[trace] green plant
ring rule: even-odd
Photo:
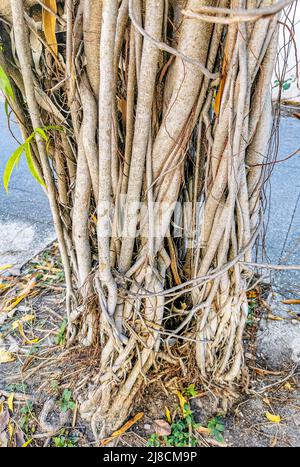
[[[60,400],[60,410],[63,412],[67,412],[67,410],[71,409],[72,411],[75,407],[75,403],[72,399],[72,391],[69,389],[65,389],[62,394],[62,396]]]
[[[183,390],[183,394],[189,398],[196,397],[197,397],[198,393],[196,389],[194,384],[190,384],[187,388]]]
[[[68,432],[63,429],[58,436],[52,438],[54,443],[55,447],[77,447],[78,438],[77,438],[74,436],[70,436],[69,437]]]
[[[50,139],[47,133],[52,130],[62,130],[62,127],[56,126],[47,126],[43,128],[36,128],[32,133],[13,153],[10,157],[6,164],[3,175],[3,184],[6,191],[8,193],[8,188],[13,169],[17,166],[20,160],[23,153],[25,154],[25,158],[30,172],[35,179],[43,186],[45,187],[45,183],[40,177],[37,171],[31,151],[31,145],[33,141],[38,136],[42,138],[48,146]],[[0,76],[1,74],[1,68],[0,70]]]
[[[11,97],[9,98],[14,99],[14,95],[9,78],[3,68],[0,65],[0,89],[3,93],[6,98]]]
[[[194,435],[192,431],[198,425],[194,421],[192,412],[189,416],[172,423],[171,428],[171,435],[164,437],[165,445],[168,447],[182,447],[189,446],[194,447],[198,445],[198,441]]]
[[[284,91],[289,89],[292,83],[295,82],[296,78],[294,75],[293,76],[286,79],[282,81],[281,81],[277,79],[274,82],[274,87],[281,87]]]
[[[194,447],[198,445],[198,441],[194,434],[194,430],[197,429],[198,425],[195,421],[193,411],[190,406],[189,399],[198,395],[194,384],[190,384],[187,388],[183,390],[183,395],[177,390],[177,395],[180,403],[177,409],[177,415],[171,424],[171,434],[167,436],[159,436],[156,434],[151,435],[147,443],[148,446],[157,447],[161,446],[172,447]]]
[[[21,408],[20,413],[21,411],[21,416],[19,422],[20,427],[27,435],[30,431],[32,434],[35,430],[35,426],[32,424],[33,414],[33,405],[32,401],[27,401],[25,406]]]
[[[28,387],[26,383],[14,383],[6,386],[6,390],[10,392],[20,392],[25,393]]]
[[[223,433],[225,429],[225,426],[220,416],[217,416],[208,421],[208,428],[210,431],[211,436],[217,441],[221,443],[224,442]]]
[[[64,345],[66,337],[67,321],[68,320],[64,319],[61,324],[57,336],[56,334],[55,341],[56,345]]]
[[[147,446],[152,447],[160,447],[161,445],[161,443],[158,435],[156,434],[152,434],[147,442]]]
[[[246,324],[249,326],[252,326],[254,321],[255,313],[255,309],[256,309],[258,305],[257,298],[252,298],[248,299],[248,315]]]

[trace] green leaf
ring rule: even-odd
[[[222,434],[218,431],[217,431],[214,433],[214,437],[217,442],[222,443],[224,442],[224,439]]]
[[[62,398],[63,396],[64,401],[69,401],[71,398],[72,393],[71,392],[69,389],[65,389],[63,392]]]
[[[5,167],[5,169],[3,175],[3,184],[6,191],[8,194],[8,187],[10,180],[12,172],[15,166],[19,161],[23,152],[25,149],[25,144],[23,144],[17,148],[10,157]]]
[[[56,125],[49,125],[42,128],[44,129],[42,130],[46,131],[55,130],[60,131],[64,131],[64,127]]]
[[[282,87],[284,91],[285,90],[288,90],[289,89],[291,85],[290,82],[285,82]]]
[[[45,132],[44,129],[37,127],[39,128],[35,128],[35,133],[39,134],[42,138],[43,139],[47,142],[49,138],[48,137]]]
[[[46,186],[42,179],[40,178],[35,166],[32,156],[30,145],[30,143],[28,142],[26,143],[25,144],[25,154],[26,160],[29,170],[32,175],[38,182],[41,185],[45,188],[46,188]]]
[[[221,432],[225,431],[225,427],[224,424],[218,423],[216,425],[216,430],[220,431]]]
[[[0,88],[6,97],[11,97],[9,98],[14,99],[14,95],[10,82],[9,78],[2,67],[0,65]]]

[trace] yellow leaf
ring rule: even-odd
[[[120,436],[126,432],[132,426],[145,415],[143,414],[145,413],[141,412],[139,413],[126,423],[118,430],[113,433],[109,438],[107,438],[101,442],[101,445],[104,446],[109,443],[109,442],[115,438]]]
[[[31,321],[35,319],[35,316],[33,315],[28,314],[23,316],[22,316],[20,320],[20,321],[25,322]]]
[[[276,316],[270,313],[267,315],[267,317],[268,319],[278,321],[282,321],[283,319],[282,317]]]
[[[215,100],[214,107],[214,111],[217,117],[219,116],[220,109],[221,105],[222,97],[225,85],[227,74],[227,70],[229,51],[229,43],[228,36],[227,36],[225,45],[224,56],[222,67],[221,78],[219,85],[217,94]]]
[[[0,348],[0,363],[6,363],[13,362],[15,359],[15,357],[9,352],[5,350]]]
[[[184,414],[185,410],[185,407],[184,407],[187,402],[187,401],[183,395],[182,395],[180,391],[176,390],[178,391],[175,392],[179,400],[180,405],[182,413]]]
[[[24,332],[23,326],[21,320],[17,320],[12,324],[12,328],[13,330],[18,329],[18,330],[20,334],[24,339],[27,344],[34,344],[40,341],[39,340],[38,338],[31,339],[33,340],[28,339]]]
[[[287,381],[284,385],[284,388],[289,391],[292,391],[293,389],[292,385],[288,382]]]
[[[0,266],[0,271],[3,271],[8,269],[12,267],[14,265],[9,264],[11,265],[8,265]]]
[[[14,394],[13,392],[7,399],[7,404],[9,408],[11,411],[12,413],[14,409],[13,403],[14,395]]]
[[[32,441],[33,439],[32,438],[28,440],[20,447],[24,448],[28,446]]]
[[[10,440],[11,442],[14,432],[14,427],[12,422],[10,421],[8,425],[8,431]]]
[[[15,308],[26,296],[26,294],[22,294],[9,304],[8,306],[4,307],[4,310],[2,311],[9,312]]]
[[[32,289],[36,286],[36,280],[34,277],[33,279],[29,281],[23,289],[21,294],[14,300],[13,301],[9,301],[7,307],[6,305],[3,309],[4,312],[9,312],[13,309],[25,298],[30,294],[31,294]]]
[[[56,23],[57,5],[56,0],[44,0],[45,5],[52,10],[54,14],[51,13],[43,8],[42,18],[43,24],[43,29],[47,43],[57,58],[58,52],[58,48],[56,36]]]
[[[281,417],[278,415],[271,414],[271,413],[267,411],[265,414],[266,417],[270,422],[275,423],[279,423],[281,421]]]
[[[166,407],[166,418],[169,424],[173,423],[172,422],[172,419],[170,411],[168,407]]]

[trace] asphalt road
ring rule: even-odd
[[[300,265],[300,152],[298,154],[287,160],[275,166],[270,182],[270,209],[266,240],[267,254],[271,262],[277,264],[296,264]],[[283,118],[281,121],[279,135],[279,151],[278,160],[283,159],[300,147],[300,120],[293,118]],[[273,274],[274,281],[281,287],[283,292],[289,291],[293,294],[300,294],[300,271],[290,271]]]
[[[13,264],[16,273],[20,267],[32,257],[39,252],[55,238],[55,235],[47,198],[40,186],[31,175],[27,167],[26,161],[23,156],[17,168],[14,169],[9,186],[9,194],[4,190],[2,178],[4,169],[7,161],[14,150],[18,147],[18,143],[14,139],[8,128],[5,113],[3,109],[3,102],[0,102],[0,265]],[[20,140],[20,136],[18,128],[16,124],[12,123],[11,129],[15,136]]]
[[[3,170],[8,159],[18,144],[13,138],[7,127],[6,119],[2,103],[0,103],[0,247],[0,266],[6,264],[14,264],[16,270],[38,252],[48,245],[55,237],[52,221],[47,199],[42,189],[29,172],[25,161],[23,157],[18,167],[14,170],[10,184],[9,195],[4,191],[2,180]],[[270,196],[270,214],[266,239],[267,258],[273,263],[292,264],[300,264],[300,153],[285,162],[275,166],[267,191]],[[280,142],[279,159],[283,158],[300,146],[300,120],[283,118],[281,123],[279,136]],[[300,271],[296,272],[289,271],[272,274],[273,278],[278,285],[285,289],[300,293]],[[12,124],[12,129],[15,135],[19,135],[17,126]]]

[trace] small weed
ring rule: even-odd
[[[183,394],[187,397],[190,398],[197,397],[198,395],[198,393],[196,389],[194,384],[190,384],[187,388],[183,390]]]
[[[198,427],[195,421],[193,412],[188,401],[191,398],[197,396],[197,392],[193,383],[183,390],[184,397],[181,393],[177,392],[180,404],[177,410],[177,415],[171,425],[171,435],[159,437],[157,434],[153,434],[147,442],[147,446],[156,447],[162,446],[169,447],[193,447],[198,446],[198,441],[192,431]]]
[[[160,447],[161,445],[160,439],[159,438],[157,434],[152,434],[149,439],[147,443],[147,446],[152,447]]]
[[[69,389],[65,389],[63,392],[60,402],[60,410],[65,413],[68,409],[73,410],[75,407],[75,403],[72,399],[72,391]]]
[[[177,413],[173,421],[167,416],[171,429],[171,434],[167,436],[160,436],[157,434],[152,434],[147,443],[147,446],[154,447],[195,447],[199,445],[199,443],[195,433],[201,427],[195,420],[193,411],[188,400],[199,395],[194,384],[190,384],[187,388],[182,391],[182,395],[178,390],[177,394],[179,401],[179,405],[177,408]],[[225,426],[220,416],[217,416],[208,421],[208,432],[217,442],[222,443],[224,442],[223,433],[225,429]]]
[[[55,340],[56,345],[61,345],[62,347],[65,343],[66,335],[67,324],[67,320],[65,319],[64,319],[61,324],[59,330],[58,334],[56,335]]]
[[[28,387],[26,383],[13,383],[15,384],[11,384],[7,386],[6,385],[6,390],[10,392],[18,392],[25,393]]]
[[[35,431],[35,427],[33,423],[33,405],[32,401],[27,401],[25,406],[21,408],[20,413],[21,411],[21,416],[19,422],[20,428],[27,434],[36,432]]]
[[[66,447],[70,448],[73,447],[77,447],[78,438],[77,438],[73,436],[69,436],[67,431],[63,430],[62,430],[60,434],[57,436],[52,438],[54,443],[55,447]]]
[[[249,292],[248,301],[248,316],[246,324],[249,326],[252,326],[254,322],[255,315],[255,311],[258,306],[257,296],[256,292]]]
[[[171,435],[164,437],[165,445],[167,447],[185,447],[189,446],[194,447],[198,445],[198,441],[192,433],[193,428],[197,426],[193,418],[192,411],[189,416],[177,421],[172,424],[171,428],[172,430]]]
[[[222,443],[224,442],[223,433],[225,429],[225,426],[220,416],[217,416],[213,418],[208,422],[208,427],[210,431],[211,436],[218,442]]]

